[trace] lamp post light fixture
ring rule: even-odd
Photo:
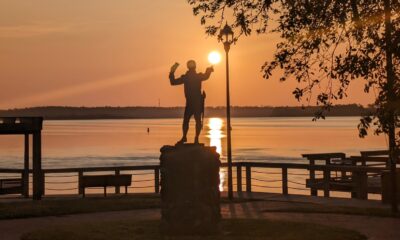
[[[222,41],[226,55],[226,107],[227,129],[227,152],[228,174],[228,198],[233,200],[233,193],[232,170],[232,161],[231,138],[231,130],[230,107],[230,97],[229,74],[229,52],[231,44],[234,43],[234,34],[231,27],[226,23],[223,29],[222,28],[218,37],[219,41]]]

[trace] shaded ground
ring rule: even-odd
[[[160,204],[160,200],[159,196],[147,194],[142,194],[134,196],[127,196],[119,195],[107,198],[102,197],[78,198],[44,199],[40,201],[22,200],[15,202],[0,202],[0,219],[23,218],[34,217],[55,216],[72,214],[87,213],[113,211],[120,211],[140,209],[144,209],[159,208]]]
[[[247,239],[278,240],[317,240],[321,239],[328,240],[364,240],[366,237],[354,231],[338,228],[306,223],[300,223],[281,221],[274,221],[262,219],[231,219],[227,220],[223,220],[221,224],[221,233],[215,236],[197,236],[169,237],[168,239],[192,240],[196,239],[213,240],[243,240]],[[122,221],[102,223],[64,226],[62,227],[36,231],[36,232],[27,234],[22,237],[23,240],[71,240],[78,239],[119,240],[141,240],[166,239],[159,232],[160,221],[156,220],[140,221],[133,221],[127,220]]]
[[[227,204],[222,204],[222,213],[224,218],[238,218],[261,219],[292,221],[323,224],[329,226],[341,227],[357,231],[365,235],[370,239],[388,240],[393,239],[400,239],[400,219],[396,218],[369,216],[360,216],[329,213],[330,214],[312,213],[312,209],[326,209],[335,207],[349,209],[374,209],[377,211],[387,211],[387,206],[383,206],[377,201],[366,201],[315,197],[297,196],[286,196],[274,194],[252,194],[252,196],[245,196],[261,199],[264,201],[256,201]],[[54,217],[47,217],[7,220],[0,220],[0,239],[19,239],[22,234],[33,231],[45,228],[68,224],[85,223],[89,222],[94,223],[100,223],[106,221],[139,220],[155,220],[160,218],[159,209],[144,209],[140,210],[134,210],[107,212],[84,214],[69,215]],[[289,212],[282,212],[299,209],[299,207],[308,209],[309,213]]]
[[[85,198],[67,196],[63,197],[47,197],[40,201],[33,201],[29,199],[18,199],[17,201],[9,199],[0,201],[0,219],[10,219],[36,217],[55,216],[86,213],[133,210],[142,209],[160,208],[161,200],[159,194],[132,194],[128,195],[112,195],[105,198],[102,196],[93,196]],[[251,201],[258,201],[252,198],[236,198],[232,201],[235,203]],[[232,203],[226,197],[222,197],[221,203]]]

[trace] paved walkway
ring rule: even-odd
[[[282,208],[288,208],[299,205],[295,204],[322,204],[326,207],[337,205],[343,205],[333,199],[316,198],[292,196],[280,196],[264,194],[261,195],[253,194],[253,197],[261,198],[265,201],[256,201],[243,203],[227,204],[222,204],[222,213],[224,218],[262,218],[274,220],[284,220],[315,223],[351,229],[359,232],[365,235],[372,240],[396,240],[400,239],[400,219],[390,218],[361,216],[332,214],[299,213],[277,212],[271,212],[265,211]],[[54,217],[46,217],[10,220],[0,220],[0,240],[18,240],[22,234],[36,230],[66,224],[73,224],[89,222],[113,221],[117,220],[134,219],[140,220],[149,219],[160,219],[160,212],[158,209],[150,209],[146,210],[138,210],[115,212],[110,212],[70,215]],[[346,199],[345,204],[351,206],[355,204],[361,204],[361,207],[386,207],[376,202],[370,201],[357,201],[350,202]]]
[[[224,218],[259,218],[275,220],[282,220],[313,223],[350,229],[360,232],[372,240],[396,240],[400,239],[400,218],[395,218],[375,217],[354,215],[332,214],[306,213],[274,212],[269,212],[265,210],[283,207],[284,203],[275,204],[270,202],[248,202],[250,203],[228,204],[223,206],[222,211]]]

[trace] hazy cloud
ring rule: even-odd
[[[74,29],[70,26],[66,25],[61,25],[39,24],[29,24],[29,25],[7,26],[0,26],[0,38],[22,38],[33,37],[37,36],[54,34],[67,33],[72,31]]]
[[[109,88],[120,85],[136,81],[165,72],[169,65],[160,66],[133,72],[131,73],[114,76],[109,78],[99,79],[94,81],[88,82],[83,82],[83,83],[51,90],[45,92],[29,95],[22,98],[12,99],[7,99],[7,101],[2,103],[0,101],[0,108],[7,108],[8,105],[19,107],[31,106],[36,105],[45,105],[50,102],[57,99],[69,97],[73,97],[77,95]]]

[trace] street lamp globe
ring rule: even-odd
[[[234,33],[231,27],[226,23],[224,27],[220,30],[219,37],[219,38],[223,43],[227,42],[232,43],[234,39]]]
[[[218,36],[218,39],[223,42],[224,46],[226,52],[228,52],[230,48],[230,46],[234,41],[234,33],[231,27],[226,23],[224,27],[220,30],[220,32]]]

